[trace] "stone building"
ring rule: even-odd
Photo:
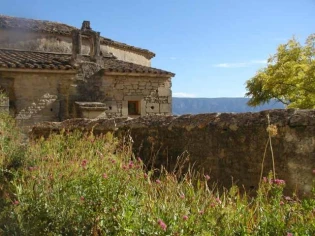
[[[82,117],[88,118],[135,117],[156,114],[166,115],[171,114],[171,79],[174,75],[173,73],[151,67],[151,59],[156,55],[149,51],[102,37],[99,32],[93,31],[88,21],[84,21],[80,29],[64,24],[46,21],[20,18],[0,15],[0,88],[8,97],[9,102],[2,104],[9,104],[9,111],[18,121],[22,125],[29,126],[41,121],[60,121],[71,118]]]

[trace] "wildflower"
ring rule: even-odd
[[[216,200],[218,204],[221,204],[222,203],[220,199],[219,198],[218,196],[216,199]]]
[[[147,173],[144,173],[144,178],[148,178],[148,177]]]
[[[88,161],[85,159],[81,162],[81,165],[84,169],[86,166]]]
[[[85,199],[82,195],[80,198],[81,201],[84,201]]]
[[[287,236],[293,236],[293,234],[289,232],[288,231]]]
[[[131,160],[129,163],[129,169],[132,169],[134,166],[134,164]]]
[[[127,166],[123,164],[122,167],[125,171],[127,168]]]
[[[184,221],[188,220],[188,216],[186,215],[184,215],[183,218]]]
[[[109,178],[108,177],[106,173],[103,173],[102,177],[105,179]]]
[[[183,195],[182,193],[180,196],[181,199],[184,199],[185,197],[184,193]]]
[[[206,181],[210,180],[210,176],[208,175],[203,176],[205,177]]]
[[[315,174],[315,169],[314,170],[313,168],[312,173]]]
[[[277,185],[285,185],[285,181],[280,179],[274,179],[273,182]]]
[[[284,202],[282,201],[280,201],[280,205],[284,205]]]
[[[198,213],[201,215],[205,214],[204,213],[203,209],[202,211],[201,209]]]
[[[17,200],[16,199],[13,203],[13,205],[19,205],[19,201]]]
[[[167,225],[160,219],[157,221],[162,230],[166,231],[167,227]]]
[[[291,201],[292,201],[291,197],[287,196],[283,197],[286,199],[284,200]]]
[[[161,182],[158,178],[156,181],[157,184],[161,184]]]
[[[267,177],[263,177],[263,182],[267,183]]]

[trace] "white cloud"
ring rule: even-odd
[[[226,63],[214,64],[213,67],[224,68],[240,68],[247,67],[257,64],[266,64],[267,62],[267,60],[252,60],[247,62],[233,63]]]
[[[191,97],[189,98],[197,97],[193,94],[192,94],[181,92],[173,92],[173,97]]]

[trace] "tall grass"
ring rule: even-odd
[[[0,234],[5,235],[315,235],[315,203],[314,196],[301,200],[294,196],[284,196],[282,191],[286,184],[283,180],[274,179],[272,174],[268,177],[264,177],[256,197],[250,197],[245,194],[240,194],[236,185],[222,193],[208,186],[209,176],[190,171],[178,178],[176,173],[170,173],[162,168],[158,172],[147,170],[140,157],[135,157],[130,144],[117,140],[110,133],[97,137],[92,134],[84,134],[77,132],[69,134],[65,131],[59,135],[53,134],[46,140],[42,139],[30,142],[22,153],[23,159],[16,168],[11,168],[4,159],[16,152],[3,152],[1,156],[2,173],[7,170],[12,173],[13,178],[0,180],[9,186],[3,194],[3,209],[0,216]],[[19,142],[10,133],[6,133],[10,139],[6,141],[1,140],[1,147],[14,146]],[[1,132],[6,129],[6,126],[1,126]]]

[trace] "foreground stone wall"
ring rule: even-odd
[[[210,175],[213,182],[218,181],[220,186],[229,187],[233,182],[250,190],[255,190],[258,185],[262,161],[268,137],[266,130],[268,123],[267,115],[269,114],[271,124],[277,125],[277,135],[272,140],[277,176],[287,182],[286,191],[297,190],[300,195],[310,193],[314,177],[312,171],[315,167],[315,110],[273,110],[256,113],[230,114],[209,114],[174,116],[149,116],[131,120],[119,119],[104,119],[94,120],[78,119],[68,120],[61,123],[44,123],[33,128],[31,135],[34,137],[47,136],[52,132],[58,132],[62,129],[74,130],[79,129],[88,131],[92,130],[96,134],[112,131],[119,137],[130,134],[134,142],[134,152],[142,158],[148,165],[153,158],[156,166],[164,165],[170,169],[174,168],[178,156],[189,156],[189,163],[194,164],[194,168],[198,170],[204,170],[204,173]],[[266,158],[264,170],[265,177],[272,168],[270,149],[269,146],[266,153]]]

